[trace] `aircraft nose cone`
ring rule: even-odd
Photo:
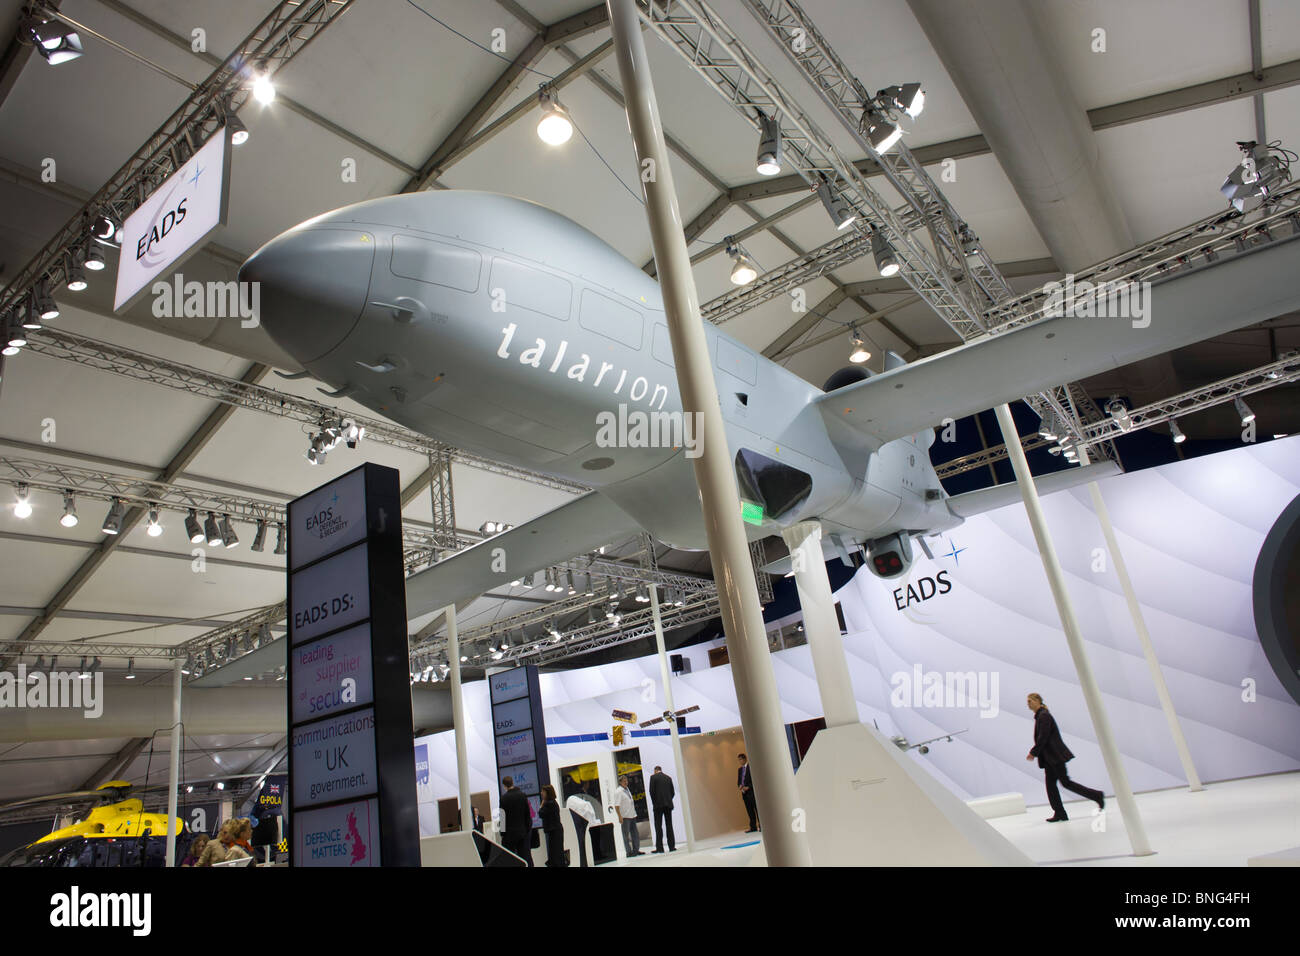
[[[318,359],[340,344],[352,330],[366,305],[374,257],[375,237],[361,229],[319,228],[294,229],[264,245],[245,262],[239,272],[239,280],[258,284],[261,323],[272,338],[292,356],[305,363]]]

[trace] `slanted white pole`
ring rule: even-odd
[[[1108,511],[1097,482],[1089,482],[1089,492],[1136,630],[1155,688],[1158,698],[1191,790],[1195,792],[1204,789],[1195,767],[1146,625],[1143,613],[1121,552]],[[1086,449],[1080,449],[1081,464],[1087,465],[1088,459]]]
[[[847,666],[847,662],[821,546],[822,529],[818,521],[803,521],[783,530],[782,535],[789,549],[798,596],[827,728],[859,723],[858,709]]]
[[[1067,588],[1064,573],[1045,521],[1040,502],[1009,406],[1002,403],[995,411],[1041,558],[1058,611],[1068,646],[1108,774],[1118,800],[1129,841],[1135,855],[1142,856],[1153,853],[1143,827],[1140,815],[1124,769],[1121,756],[1107,720],[1100,691],[1093,674]]]
[[[469,774],[461,677],[461,664],[457,625],[456,608],[454,604],[444,608],[447,626],[447,648],[454,736],[456,755],[461,827],[462,833],[470,833],[474,829],[470,799]]]
[[[180,660],[173,660],[173,684],[172,719],[168,784],[166,862],[167,868],[176,866],[175,854],[176,850],[179,776],[180,761],[181,709],[182,677]]]
[[[795,812],[799,801],[741,511],[737,482],[733,469],[692,272],[635,0],[607,0],[611,29],[631,133],[646,200],[646,208],[684,414],[697,416],[701,455],[693,460],[742,726],[751,762],[767,863],[771,866],[810,866],[811,858],[804,833],[795,829]]]

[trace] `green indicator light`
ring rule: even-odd
[[[762,525],[764,516],[763,511],[763,506],[758,504],[742,501],[741,514],[743,521],[754,525]]]

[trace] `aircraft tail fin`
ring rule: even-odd
[[[957,495],[947,499],[947,505],[954,515],[965,518],[1023,500],[1018,486],[1014,481]],[[1107,460],[1081,467],[1076,467],[1035,478],[1035,485],[1040,495],[1068,489],[1120,473],[1120,468],[1114,462]]]
[[[485,540],[409,577],[406,582],[407,616],[411,619],[475,597],[518,578],[640,531],[635,521],[609,500],[596,492],[589,492],[508,531]]]

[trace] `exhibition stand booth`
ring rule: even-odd
[[[809,817],[808,836],[825,863],[957,863],[971,846],[985,862],[1029,862],[1005,840],[990,840],[985,819],[1045,804],[1042,772],[1024,757],[1033,739],[1033,720],[1024,696],[1037,692],[1049,704],[1075,755],[1070,774],[1111,792],[1101,755],[1086,714],[1022,507],[1016,503],[975,518],[937,542],[934,559],[919,559],[905,579],[885,582],[861,570],[833,594],[846,622],[842,639],[859,719],[854,728],[819,732],[796,777]],[[1210,783],[1300,770],[1300,708],[1269,665],[1251,612],[1256,560],[1276,522],[1300,494],[1300,437],[1121,475],[1101,482],[1165,679],[1201,778]],[[1086,489],[1043,498],[1104,699],[1134,790],[1148,792],[1189,786]],[[552,783],[563,796],[566,780],[589,784],[603,823],[613,819],[613,790],[620,772],[659,765],[676,777],[669,737],[622,724],[612,715],[661,710],[659,661],[653,656],[590,668],[538,673]],[[680,738],[697,839],[742,832],[747,819],[736,786],[736,754],[745,751],[729,664],[710,668],[709,644],[677,649],[691,661],[690,672],[671,676],[677,706],[698,705]],[[809,647],[795,646],[772,653],[784,721],[790,725],[822,716]],[[498,795],[486,681],[464,687],[471,788]],[[435,820],[424,808],[455,792],[456,769],[450,732],[416,740],[428,755],[429,778],[418,787],[422,821]],[[837,789],[819,765],[832,757],[836,735],[857,735],[853,784]],[[1242,847],[1242,859],[1287,850],[1280,846]],[[929,849],[917,840],[946,828],[951,838]],[[891,857],[883,836],[910,833]],[[679,848],[685,829],[678,800],[674,820]],[[573,855],[575,835],[566,819],[565,845]],[[613,858],[623,860],[622,840],[615,837]],[[846,839],[859,823],[876,829]],[[863,857],[862,840],[878,849]],[[654,838],[643,826],[642,848]]]

